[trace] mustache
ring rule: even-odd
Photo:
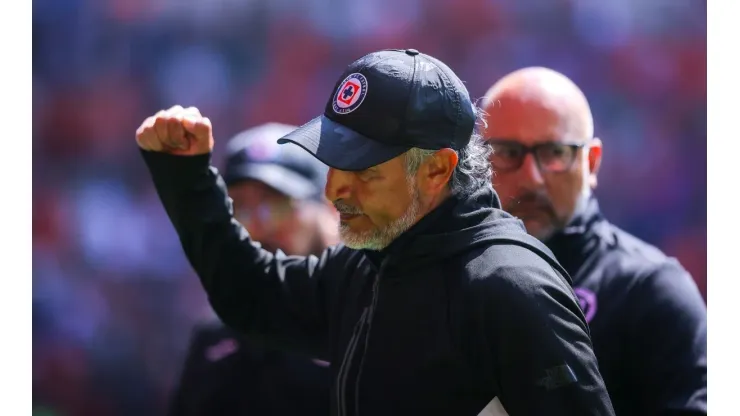
[[[529,192],[514,198],[507,204],[507,211],[515,211],[520,208],[538,209],[554,215],[554,208],[549,199],[539,193]]]
[[[348,204],[340,200],[333,202],[335,208],[340,214],[353,215],[362,215],[363,213],[361,209]]]

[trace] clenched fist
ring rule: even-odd
[[[202,116],[197,108],[193,107],[184,108],[178,105],[167,110],[163,110],[152,116],[147,118],[137,130],[136,135],[137,144],[144,150],[162,152],[178,155],[190,156],[210,153],[214,146],[214,141],[211,123],[209,119]]]

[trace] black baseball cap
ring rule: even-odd
[[[328,170],[326,166],[299,148],[290,146],[281,146],[277,144],[277,139],[295,130],[296,126],[278,123],[267,123],[244,131],[233,137],[226,145],[227,155],[223,175],[224,181],[230,186],[246,180],[253,180],[258,181],[292,198],[303,200],[307,199],[322,200],[326,176]]]
[[[475,110],[468,92],[463,83],[451,69],[439,60],[413,49],[399,50],[393,49],[371,53],[350,64],[335,85],[323,114],[277,141],[282,144],[291,142],[303,148],[325,164],[338,170],[359,171],[383,163],[415,147],[430,150],[438,150],[444,148],[461,149],[467,145],[475,128]]]

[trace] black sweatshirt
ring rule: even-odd
[[[381,252],[358,251],[342,246],[328,248],[320,258],[292,256],[264,251],[232,216],[232,205],[221,177],[210,164],[210,155],[187,157],[142,151],[161,199],[188,258],[208,294],[211,305],[224,323],[251,336],[332,362],[332,415],[476,415],[495,399],[511,415],[613,415],[612,406],[598,368],[585,319],[571,287],[570,279],[545,246],[526,234],[521,222],[502,211],[493,189],[488,185],[467,196],[452,196]]]
[[[590,326],[594,347],[602,374],[617,414],[634,416],[675,415],[705,415],[707,406],[707,321],[706,306],[692,277],[675,259],[669,258],[657,249],[609,223],[600,212],[596,199],[592,198],[564,231],[552,237],[547,244],[573,278],[573,284]]]

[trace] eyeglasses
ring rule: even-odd
[[[492,146],[493,152],[490,158],[491,164],[495,171],[503,172],[514,171],[521,167],[527,154],[532,154],[541,172],[559,173],[567,171],[571,169],[575,160],[578,150],[587,146],[587,143],[573,143],[551,142],[543,143],[532,146],[527,146],[515,141],[507,140],[503,140],[489,139],[488,143]]]

